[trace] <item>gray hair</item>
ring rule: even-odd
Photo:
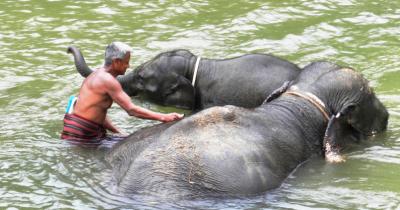
[[[111,65],[113,59],[123,59],[126,55],[126,54],[131,52],[132,51],[131,47],[124,43],[120,42],[113,42],[106,47],[105,56],[105,66],[107,66]]]

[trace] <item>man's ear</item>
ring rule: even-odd
[[[351,126],[348,124],[347,120],[352,111],[356,108],[354,104],[350,104],[341,109],[336,115],[332,115],[329,120],[325,133],[323,141],[323,149],[324,155],[327,161],[334,163],[343,162],[346,160],[340,154],[341,144],[347,139],[351,137],[351,131],[349,131]]]
[[[263,104],[267,103],[277,98],[289,88],[292,83],[292,81],[285,81],[282,86],[275,90],[264,100]]]

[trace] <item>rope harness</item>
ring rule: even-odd
[[[321,112],[324,117],[326,121],[329,121],[329,115],[327,111],[326,112],[326,107],[324,103],[315,95],[309,92],[301,91],[295,86],[293,86],[292,85],[291,90],[286,91],[284,94],[291,95],[303,98],[310,102],[312,104]]]

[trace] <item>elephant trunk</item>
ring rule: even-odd
[[[86,78],[88,76],[94,71],[88,67],[83,56],[80,51],[80,50],[73,46],[69,46],[71,47],[68,47],[67,52],[72,54],[74,56],[74,60],[77,71],[84,77]]]
[[[134,72],[129,72],[128,74],[119,76],[116,78],[121,85],[123,90],[130,96],[136,96],[140,90],[141,89],[137,87],[138,85],[136,81],[135,80],[135,76]]]

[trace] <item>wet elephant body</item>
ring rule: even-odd
[[[293,116],[288,114],[288,110],[282,109],[273,102],[267,106],[268,110],[257,109],[253,111],[232,106],[214,107],[200,112],[171,126],[167,130],[153,129],[152,133],[163,133],[155,138],[151,135],[138,140],[136,136],[142,132],[141,130],[133,134],[122,144],[114,148],[109,154],[107,158],[114,171],[114,176],[120,192],[127,194],[135,193],[144,194],[151,194],[164,197],[188,197],[246,195],[260,193],[278,187],[291,171],[313,154],[321,152],[319,140],[323,138],[324,123],[322,118],[309,124],[300,122],[293,123]],[[303,104],[293,100],[284,102],[300,110]],[[319,113],[312,110],[303,113],[308,117],[319,117]],[[136,148],[133,151],[126,148]],[[313,127],[314,123],[320,126]],[[306,134],[306,131],[314,131]],[[126,157],[132,153],[132,157]]]
[[[131,135],[124,141],[112,148],[106,158],[112,167],[117,187],[123,193],[141,193],[170,197],[192,197],[258,194],[280,186],[283,180],[300,164],[313,155],[323,154],[327,157],[338,156],[341,149],[345,146],[347,141],[356,141],[386,129],[388,118],[387,110],[376,97],[365,79],[355,71],[325,62],[317,62],[306,67],[296,80],[286,83],[278,89],[260,106],[254,109],[239,108],[231,105],[206,109],[175,123],[157,125],[139,130]]]
[[[249,108],[253,108],[261,105],[268,95],[277,88],[281,86],[284,81],[295,79],[300,72],[299,68],[293,64],[273,56],[261,54],[251,54],[231,59],[221,60],[203,59],[200,65],[196,83],[195,94],[195,100],[199,106],[195,108],[201,109],[213,106],[232,105]]]
[[[158,104],[183,108],[200,110],[208,107],[220,105],[234,105],[243,107],[252,108],[260,105],[271,92],[277,88],[285,81],[295,79],[300,72],[300,68],[294,64],[287,61],[271,55],[261,54],[249,54],[233,58],[220,60],[203,58],[194,55],[187,50],[176,50],[162,53],[151,60],[139,66],[133,71],[124,76],[118,78],[125,92],[132,96],[139,94]],[[77,69],[80,74],[85,77],[93,71],[86,64],[82,55],[78,49],[74,47],[67,48],[74,56]],[[198,62],[197,72],[195,75],[196,62]],[[192,78],[196,78],[194,82]]]

